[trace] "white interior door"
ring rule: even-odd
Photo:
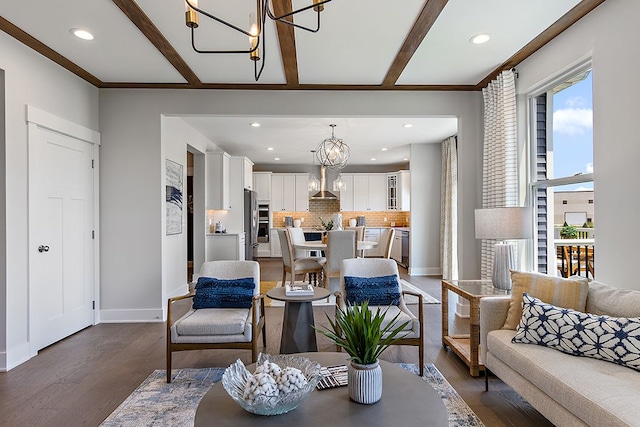
[[[29,129],[29,265],[30,331],[31,351],[34,355],[38,350],[93,324],[94,278],[94,200],[92,159],[93,155],[93,145],[89,143],[30,124]]]

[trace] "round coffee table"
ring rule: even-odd
[[[291,412],[276,416],[261,416],[252,414],[242,409],[227,393],[219,381],[205,395],[199,404],[195,417],[195,427],[222,426],[244,427],[298,425],[307,427],[376,426],[448,426],[448,418],[447,411],[439,394],[419,376],[391,363],[380,361],[383,374],[383,391],[381,400],[374,404],[368,405],[358,404],[349,399],[347,386],[323,390],[314,390],[304,402]],[[303,353],[299,355],[319,362],[323,366],[334,366],[348,363],[346,353],[315,352],[317,353]],[[248,369],[251,373],[256,365],[249,365]]]
[[[317,287],[313,287],[314,291],[314,295],[302,296],[286,296],[284,286],[270,289],[267,293],[268,298],[285,302],[283,323],[280,352],[282,354],[317,351],[317,343],[314,326],[314,316],[313,312],[312,301],[324,299],[329,297],[330,293],[328,289]]]

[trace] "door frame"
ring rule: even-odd
[[[93,325],[100,323],[100,253],[99,212],[99,163],[99,147],[101,143],[101,137],[100,133],[27,104],[26,118],[28,129],[28,151],[32,149],[29,138],[36,128],[42,128],[92,144],[93,148],[94,169],[93,192],[93,220],[95,232],[94,247],[94,295],[95,307],[93,311]],[[33,335],[34,324],[31,310],[29,310],[29,336]],[[28,277],[28,303],[30,308],[32,303],[32,290],[30,286],[30,277]],[[38,351],[30,342],[29,352],[31,357],[35,356]],[[31,255],[28,255],[28,262],[30,265]],[[30,276],[30,270],[27,275]]]

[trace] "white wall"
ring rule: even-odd
[[[163,265],[162,244],[162,199],[159,192],[164,182],[159,171],[164,160],[161,145],[161,117],[165,115],[214,114],[218,115],[351,116],[383,116],[387,117],[436,116],[457,117],[459,121],[460,203],[460,256],[461,278],[478,278],[478,245],[473,234],[473,209],[478,206],[480,182],[480,159],[482,135],[482,101],[480,92],[342,92],[292,91],[136,90],[102,89],[100,93],[100,122],[102,134],[101,161],[102,174],[101,179],[103,239],[101,243],[102,263],[102,310],[131,314],[140,320],[153,320],[165,303],[160,302]],[[412,213],[413,224],[429,213],[417,210]],[[172,260],[182,266],[186,260]],[[430,236],[412,236],[418,240]],[[434,203],[439,204],[439,193]]]
[[[27,145],[26,104],[30,105],[91,129],[98,130],[98,89],[23,45],[4,33],[0,31],[0,69],[4,70],[5,87],[4,94],[6,130],[3,148],[4,158],[1,164],[6,181],[0,192],[6,205],[6,220],[0,224],[0,234],[6,238],[2,252],[5,256],[6,270],[0,274],[0,291],[6,298],[0,309],[0,361],[0,371],[17,365],[29,357],[28,324],[28,304],[27,189]]]
[[[441,144],[411,144],[410,164],[417,167],[411,168],[411,209],[410,258],[410,275],[441,275],[440,260],[440,231],[441,211],[440,206],[441,184]],[[422,212],[419,217],[415,212]]]
[[[550,43],[517,67],[519,78],[517,83],[519,94],[525,94],[551,76],[564,70],[584,58],[592,54],[593,74],[593,119],[595,214],[597,218],[596,251],[596,276],[598,280],[622,288],[640,289],[633,266],[637,264],[638,242],[640,238],[640,228],[638,224],[638,213],[640,209],[640,194],[638,190],[640,151],[637,126],[640,94],[640,82],[636,76],[640,67],[640,57],[633,46],[640,38],[640,27],[637,20],[640,15],[640,2],[636,0],[618,0],[605,2]],[[519,122],[521,128],[526,125],[521,102]]]

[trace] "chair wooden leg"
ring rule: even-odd
[[[421,377],[424,376],[424,345],[422,342],[422,344],[418,346],[419,350],[419,374]]]
[[[171,383],[171,379],[172,359],[172,354],[169,343],[167,346],[166,359],[166,381],[167,383]]]

